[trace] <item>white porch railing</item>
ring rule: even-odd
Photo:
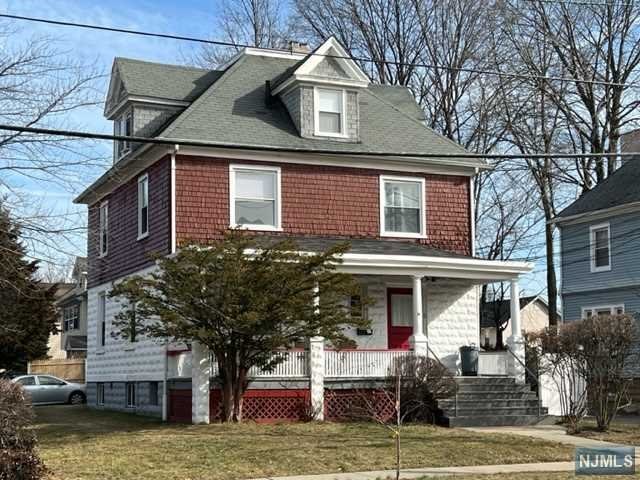
[[[325,350],[324,376],[328,378],[380,378],[388,376],[393,366],[395,361],[413,354],[413,351],[385,350],[347,350],[341,351]],[[250,370],[250,376],[255,379],[260,378],[307,378],[309,374],[309,351],[290,351],[288,352],[274,352],[274,355],[286,357],[283,362],[279,363],[272,372],[263,371],[259,367],[255,367]],[[170,356],[168,360],[168,378],[191,378],[191,351],[183,351]],[[217,363],[213,359],[211,373],[214,377],[218,374]]]
[[[391,372],[395,362],[400,359],[412,355],[413,351],[385,350],[351,350],[341,351],[325,350],[325,377],[332,378],[379,378],[388,376]]]
[[[493,352],[479,352],[478,359],[478,375],[483,375],[487,376],[492,375],[508,375],[509,370],[508,369],[509,353],[505,351],[497,351]]]

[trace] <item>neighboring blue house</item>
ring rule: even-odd
[[[634,158],[625,162],[615,173],[560,212],[554,220],[560,231],[561,275],[561,290],[564,321],[578,320],[589,316],[621,313],[640,314],[640,159]],[[633,377],[640,377],[640,367],[636,361],[632,371]],[[640,342],[636,340],[636,349],[640,352]]]

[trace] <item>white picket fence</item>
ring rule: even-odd
[[[373,350],[357,350],[339,351],[325,350],[325,377],[332,378],[379,378],[388,376],[391,373],[396,362],[413,354],[413,351]]]
[[[414,354],[410,351],[378,350],[347,350],[343,351],[325,350],[325,378],[380,378],[385,377],[390,373],[397,360]],[[250,370],[250,377],[255,378],[307,378],[309,374],[309,351],[274,352],[274,355],[284,357],[284,361],[278,364],[273,371],[265,371],[256,366]],[[191,378],[191,351],[184,351],[169,357],[168,368],[168,378]],[[212,377],[218,374],[216,361],[212,359]]]

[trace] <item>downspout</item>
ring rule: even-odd
[[[176,155],[179,150],[179,145],[176,144],[171,153],[170,178],[170,184],[171,210],[170,215],[171,219],[170,238],[170,253],[173,254],[176,252]],[[162,419],[164,423],[168,420],[168,345],[169,343],[167,339],[164,344],[163,369],[163,390],[162,413]]]

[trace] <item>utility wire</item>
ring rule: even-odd
[[[431,153],[371,151],[367,152],[329,149],[315,149],[275,146],[271,145],[242,145],[227,143],[168,138],[164,137],[146,137],[96,133],[92,132],[0,124],[0,131],[6,131],[44,135],[139,143],[163,145],[178,145],[194,147],[219,148],[242,150],[275,151],[292,153],[329,154],[353,156],[372,156],[409,158],[458,159],[564,159],[615,157],[640,157],[640,152],[600,153],[548,153],[526,154],[486,154],[462,152],[458,153]]]
[[[530,75],[528,74],[501,72],[500,71],[462,67],[456,67],[426,63],[399,62],[377,58],[355,57],[310,52],[303,54],[309,56],[317,56],[329,58],[351,60],[364,63],[369,63],[381,65],[393,65],[401,67],[417,67],[448,70],[458,72],[496,76],[500,78],[511,78],[533,80],[568,82],[616,87],[636,87],[638,83],[627,83],[611,82],[603,80],[590,80],[559,76]],[[0,14],[0,18],[5,18],[53,25],[88,29],[167,39],[238,48],[258,48],[251,45],[232,42],[177,35],[157,32],[153,32],[98,25],[25,16],[8,14]],[[271,48],[267,50],[294,53],[290,50]]]

